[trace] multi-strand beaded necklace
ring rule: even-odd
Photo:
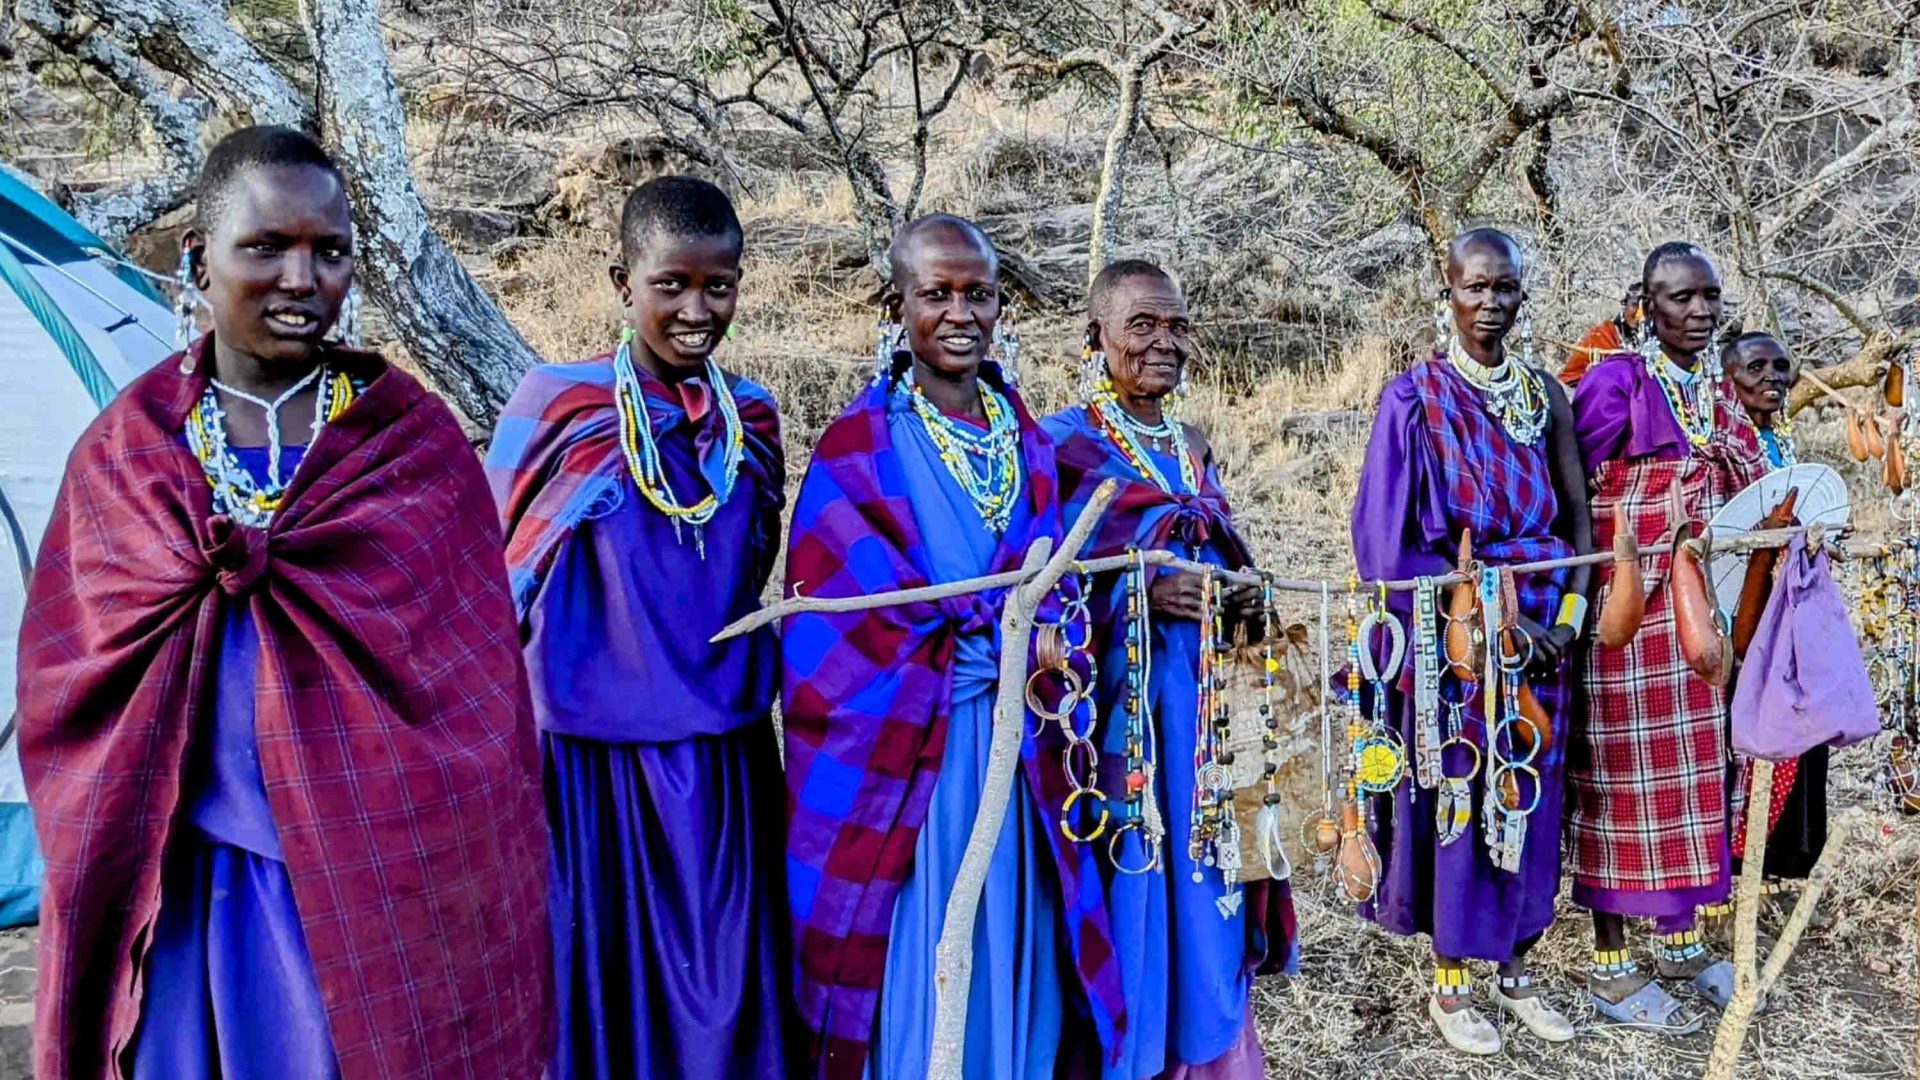
[[[311,432],[316,438],[323,427],[343,414],[362,390],[348,375],[323,366],[313,370],[271,402],[211,378],[200,400],[189,410],[185,437],[211,488],[213,509],[245,527],[265,529],[281,506],[294,477],[281,475],[282,448],[279,421],[280,409],[297,394],[317,382],[319,389]],[[265,412],[268,437],[267,482],[263,487],[237,459],[228,444],[224,410],[220,403],[219,392],[258,406]]]
[[[1451,339],[1446,355],[1454,370],[1480,393],[1489,411],[1497,418],[1512,440],[1524,446],[1539,443],[1546,429],[1550,412],[1543,376],[1538,370],[1505,356],[1499,365],[1488,366],[1473,360],[1456,336]]]
[[[620,440],[634,483],[648,503],[673,523],[677,540],[683,542],[682,525],[692,527],[697,552],[704,561],[704,526],[711,521],[733,492],[744,455],[744,431],[732,392],[711,356],[706,363],[706,374],[723,421],[723,473],[719,487],[691,506],[683,504],[672,490],[652,432],[644,393],[632,360],[632,329],[624,329],[613,361]]]
[[[1716,390],[1712,381],[1699,372],[1689,372],[1678,367],[1661,352],[1645,358],[1648,371],[1660,387],[1672,414],[1693,447],[1704,447],[1710,440],[1716,425]]]
[[[949,474],[962,487],[990,532],[997,536],[1006,533],[1022,486],[1018,423],[1014,409],[996,389],[981,380],[978,385],[988,426],[985,432],[943,414],[915,384],[909,391],[911,405],[923,424]]]
[[[1197,494],[1199,483],[1182,425],[1170,415],[1164,415],[1159,425],[1149,425],[1133,418],[1110,390],[1099,394],[1087,406],[1096,423],[1136,470],[1162,490],[1172,494]],[[1147,445],[1149,441],[1165,443],[1178,462],[1180,486],[1177,490],[1153,460]]]

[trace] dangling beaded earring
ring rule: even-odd
[[[1100,400],[1110,389],[1106,365],[1107,359],[1104,351],[1096,348],[1097,340],[1095,333],[1089,332],[1084,342],[1079,370],[1078,396],[1083,404],[1093,404]]]
[[[895,356],[900,349],[904,336],[904,329],[884,313],[877,324],[878,339],[875,354],[875,371],[872,382],[883,383],[891,377]],[[911,378],[910,366],[907,377]]]
[[[202,299],[194,277],[192,249],[182,246],[177,278],[179,294],[177,305],[176,347],[181,353],[179,369],[182,374],[192,374],[195,369],[195,359],[189,347],[196,330],[194,315]]]
[[[1634,349],[1649,366],[1658,363],[1660,346],[1643,301],[1638,308],[1638,337]]]
[[[1019,379],[1018,364],[1021,348],[1020,334],[1013,320],[1013,311],[1010,307],[1002,311],[1000,319],[996,321],[991,341],[991,354],[1000,366],[1005,383],[1010,387],[1017,386]]]
[[[1433,347],[1437,350],[1445,350],[1451,331],[1447,298],[1447,290],[1443,288],[1435,301],[1434,314],[1434,328]]]
[[[1517,322],[1522,348],[1522,365],[1532,368],[1534,361],[1535,343],[1531,315],[1531,303],[1523,299],[1517,314]]]
[[[357,286],[351,286],[345,298],[335,325],[336,339],[339,343],[349,348],[359,348],[361,344],[360,313],[361,300]]]

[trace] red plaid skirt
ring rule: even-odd
[[[1669,558],[1664,554],[1644,562],[1648,595],[1645,620],[1636,638],[1620,649],[1593,645],[1585,673],[1586,710],[1575,715],[1567,765],[1570,868],[1575,880],[1591,886],[1638,891],[1662,891],[1711,885],[1720,874],[1720,850],[1727,836],[1726,771],[1729,760],[1726,695],[1693,673],[1682,656],[1666,581]],[[1610,547],[1616,521],[1632,522],[1643,549],[1652,550],[1671,533],[1671,488],[1678,482],[1688,516],[1704,521],[1762,472],[1760,464],[1736,445],[1719,439],[1688,459],[1608,461],[1596,475],[1595,522],[1600,549]],[[1602,605],[1611,586],[1610,568],[1599,598]]]

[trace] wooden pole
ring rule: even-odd
[[[1007,815],[1027,721],[1024,702],[1029,660],[1028,643],[1039,607],[1061,577],[1074,568],[1074,558],[1117,491],[1117,482],[1109,479],[1101,484],[1057,551],[1045,537],[1035,543],[1025,555],[1022,574],[1031,578],[1008,597],[1002,614],[999,682],[996,693],[989,758],[979,807],[948,903],[936,952],[935,987],[935,1023],[928,1080],[960,1080],[963,1070],[975,923],[988,869]]]
[[[1752,759],[1752,781],[1748,795],[1745,847],[1734,915],[1734,986],[1731,1000],[1724,1011],[1704,1077],[1708,1080],[1730,1080],[1743,1042],[1762,993],[1757,966],[1757,917],[1763,882],[1774,765],[1769,759]]]
[[[1019,584],[1034,576],[1038,569],[1024,569],[904,590],[856,596],[820,598],[796,595],[760,609],[723,628],[710,639],[715,643],[745,634],[790,615],[813,612],[840,613],[894,605],[925,602]],[[1071,570],[1091,574],[1127,569],[1142,561],[1149,566],[1178,568],[1195,573],[1211,572],[1222,581],[1232,584],[1270,585],[1274,590],[1319,595],[1325,587],[1337,595],[1374,593],[1382,588],[1395,592],[1414,591],[1420,584],[1414,579],[1351,582],[1271,577],[1256,571],[1231,571],[1182,558],[1166,550],[1074,561]],[[1820,528],[1830,536],[1844,535],[1848,530],[1815,525],[1756,531],[1713,542],[1712,551],[1722,553],[1783,547],[1796,535]],[[1517,564],[1510,568],[1520,574],[1611,562],[1615,558],[1611,550],[1582,555]],[[1434,585],[1445,586],[1466,581],[1462,575],[1454,573],[1433,578]],[[1642,560],[1665,555],[1664,547],[1650,545],[1642,549]],[[1877,546],[1846,549],[1851,554],[1873,555],[1883,551]]]

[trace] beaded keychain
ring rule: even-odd
[[[1291,865],[1285,850],[1282,836],[1280,804],[1283,800],[1278,788],[1279,760],[1279,719],[1273,708],[1273,691],[1280,665],[1274,654],[1274,640],[1278,632],[1271,577],[1262,574],[1262,700],[1259,711],[1263,726],[1262,739],[1263,752],[1262,774],[1265,786],[1262,807],[1256,818],[1256,844],[1266,871],[1273,880],[1288,880],[1291,875]]]
[[[1237,878],[1241,863],[1238,825],[1233,813],[1233,789],[1228,769],[1233,757],[1225,742],[1230,720],[1229,708],[1220,692],[1225,686],[1219,663],[1223,647],[1224,620],[1217,578],[1210,568],[1202,575],[1201,594],[1198,694],[1195,719],[1194,788],[1190,813],[1189,857],[1193,865],[1191,876],[1195,884],[1205,881],[1204,867],[1219,870],[1225,889],[1215,903],[1224,918],[1231,918],[1238,910],[1241,899]]]
[[[1136,550],[1135,565],[1124,574],[1126,597],[1125,749],[1127,775],[1121,822],[1108,841],[1108,856],[1116,871],[1127,874],[1140,874],[1162,870],[1165,827],[1156,795],[1157,749],[1149,714],[1151,667],[1151,624],[1147,597],[1145,558]],[[1128,864],[1123,860],[1124,837],[1130,832],[1138,833],[1144,857],[1140,864]]]
[[[1544,797],[1542,778],[1534,762],[1546,741],[1520,709],[1521,690],[1525,671],[1532,661],[1533,643],[1519,625],[1517,597],[1512,572],[1489,567],[1481,571],[1481,600],[1489,612],[1490,640],[1500,641],[1502,647],[1490,650],[1489,669],[1497,668],[1500,680],[1487,682],[1485,704],[1487,715],[1498,717],[1488,736],[1487,778],[1483,803],[1483,824],[1490,860],[1496,869],[1519,872],[1528,818]],[[1524,800],[1522,781],[1530,776],[1532,783],[1532,800]],[[1521,751],[1523,727],[1528,733]]]
[[[1334,854],[1340,843],[1337,779],[1334,766],[1333,745],[1334,692],[1331,659],[1331,587],[1322,581],[1318,625],[1320,754],[1320,770],[1324,794],[1323,807],[1317,815],[1309,816],[1301,825],[1304,846],[1316,856],[1316,870],[1325,870],[1325,861]]]
[[[1443,739],[1440,720],[1441,696],[1441,669],[1437,640],[1437,583],[1432,577],[1421,577],[1416,580],[1413,640],[1415,669],[1414,676],[1414,778],[1419,787],[1431,790],[1439,787],[1444,780],[1440,752]]]
[[[1371,685],[1371,711],[1365,730],[1354,744],[1355,780],[1360,790],[1367,794],[1384,794],[1392,791],[1406,774],[1406,754],[1404,745],[1388,719],[1388,688],[1403,666],[1407,644],[1405,630],[1386,605],[1386,587],[1382,584],[1357,628],[1356,657],[1360,672]],[[1373,647],[1374,631],[1386,630],[1388,651],[1384,665],[1376,656]]]

